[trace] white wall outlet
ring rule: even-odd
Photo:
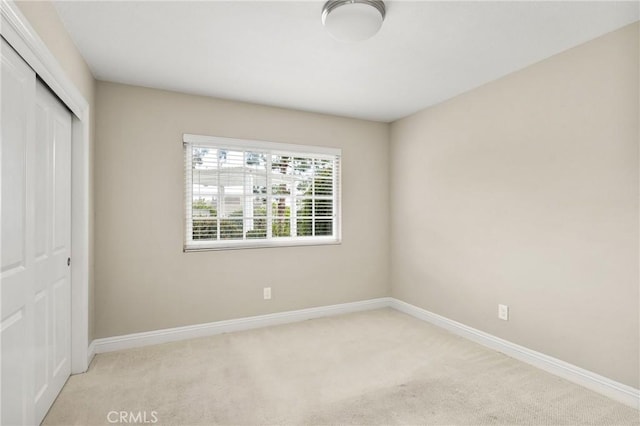
[[[499,304],[498,307],[498,315],[499,319],[503,320],[508,321],[509,315],[509,308],[507,305]]]
[[[270,300],[271,298],[271,287],[266,287],[264,288],[263,289],[263,296],[264,300]]]

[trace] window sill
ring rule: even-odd
[[[184,253],[190,252],[209,251],[232,250],[251,249],[270,248],[308,246],[341,245],[341,240],[333,237],[321,238],[316,238],[307,239],[295,238],[285,238],[274,240],[263,241],[257,240],[228,241],[220,242],[192,242],[182,248]]]

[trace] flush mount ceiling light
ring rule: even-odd
[[[352,42],[365,40],[371,37],[377,33],[381,27],[386,13],[384,2],[380,0],[330,0],[325,3],[322,13],[322,23],[330,34],[337,40]]]

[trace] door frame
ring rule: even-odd
[[[91,111],[88,102],[68,76],[60,64],[16,5],[12,0],[0,0],[0,34],[51,89],[72,112],[71,171],[71,254],[72,258],[71,269],[71,374],[86,372],[92,355],[89,351],[89,278],[90,230],[89,214],[90,210],[90,135],[89,124]]]

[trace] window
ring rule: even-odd
[[[184,134],[184,147],[186,194],[184,251],[298,245],[333,244],[340,243],[340,149],[233,139]]]

